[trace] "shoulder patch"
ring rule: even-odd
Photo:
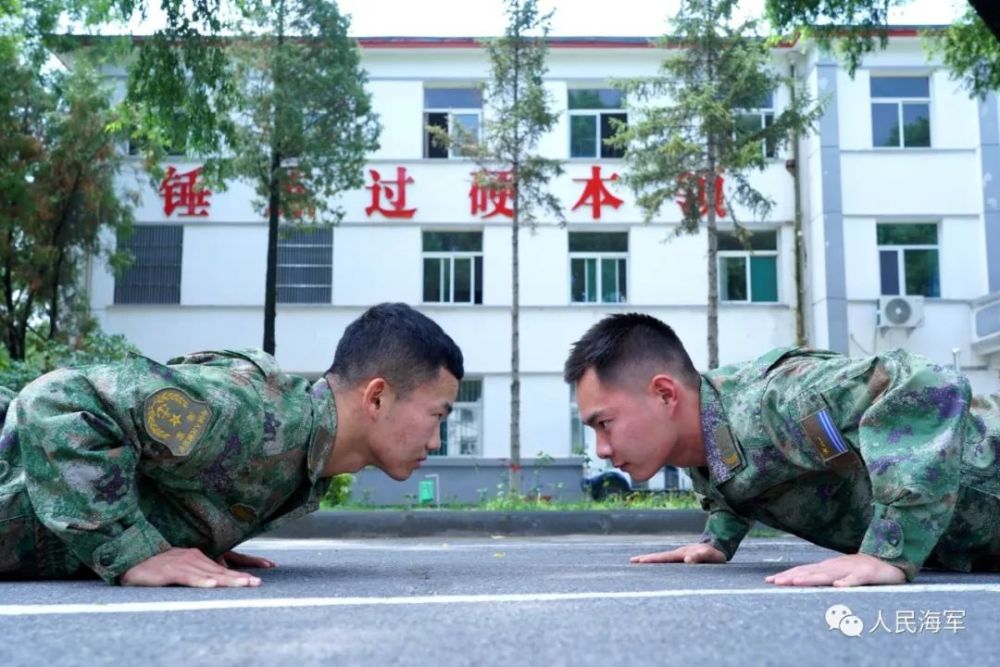
[[[737,447],[733,440],[730,430],[727,426],[723,426],[715,430],[714,435],[716,445],[720,454],[723,465],[727,468],[730,473],[734,473],[743,466],[744,462],[742,454]]]
[[[833,420],[829,410],[822,409],[804,418],[801,423],[807,437],[824,463],[834,468],[847,467],[858,463],[857,458],[842,436]]]
[[[200,440],[206,431],[212,416],[211,408],[204,402],[196,401],[180,389],[169,387],[157,391],[144,400],[144,424],[146,432],[152,439],[167,447],[175,456],[186,457]]]

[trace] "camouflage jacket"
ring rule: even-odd
[[[0,576],[51,578],[69,576],[87,567],[112,584],[131,567],[173,546],[200,548],[213,559],[251,536],[316,509],[330,482],[320,476],[333,445],[337,418],[332,393],[323,378],[311,388],[305,379],[282,374],[271,357],[256,350],[202,352],[170,360],[165,366],[138,355],[120,363],[54,371],[26,386],[9,405],[0,438]]]
[[[899,350],[853,359],[830,352],[784,347],[751,362],[727,366],[703,375],[701,394],[702,432],[709,466],[688,471],[709,515],[703,539],[731,557],[755,520],[840,552],[870,554],[901,568],[911,581],[923,564],[963,571],[996,566],[1000,561],[1000,403],[995,399],[972,399],[967,379],[922,357]]]

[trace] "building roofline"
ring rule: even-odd
[[[468,36],[454,37],[412,36],[386,35],[388,36],[363,36],[355,38],[362,48],[377,49],[469,49],[482,48],[484,41],[493,38]],[[555,37],[550,36],[547,40],[550,48],[587,48],[594,49],[607,48],[620,49],[657,47],[656,43],[663,35],[644,36],[577,36]],[[949,26],[940,24],[926,25],[896,25],[888,27],[886,31],[889,37],[918,37],[921,31],[932,30],[943,30]],[[797,33],[777,45],[786,48],[792,47],[800,41],[800,35]],[[830,26],[830,30],[839,30],[839,26]]]
[[[361,47],[375,49],[473,49],[482,48],[485,41],[497,37],[479,36],[422,36],[386,35],[382,36],[355,36],[354,38]],[[663,34],[643,36],[551,36],[546,39],[551,48],[610,48],[619,49],[656,47]],[[929,25],[896,25],[888,27],[886,31],[889,37],[918,37],[921,31],[946,29],[947,25],[939,24]],[[58,37],[78,40],[84,44],[104,38],[128,37],[130,35],[106,35],[62,34]],[[794,33],[778,45],[788,47],[800,42],[800,33]],[[153,35],[131,35],[133,43],[142,43]],[[825,31],[841,29],[837,26],[815,26]],[[226,36],[218,36],[223,40],[231,38]]]

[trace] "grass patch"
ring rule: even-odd
[[[442,504],[440,508],[451,510],[522,511],[552,511],[556,512],[575,511],[620,510],[697,509],[701,507],[692,492],[682,492],[633,493],[623,496],[616,496],[600,501],[587,499],[574,502],[566,502],[550,500],[543,497],[532,496],[502,495],[472,504]],[[351,502],[334,505],[323,501],[320,509],[357,511],[362,510],[376,511],[429,510],[437,509],[434,505],[405,504],[401,505],[375,506],[370,504]]]

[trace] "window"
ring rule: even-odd
[[[461,132],[479,140],[482,109],[482,92],[477,88],[463,88],[425,88],[424,93],[424,157],[429,158],[445,159],[451,157],[462,157],[462,150],[457,146],[449,147],[434,139],[428,127],[439,128],[453,138],[459,137]]]
[[[427,303],[469,303],[482,304],[483,269],[482,232],[423,232],[423,300]]]
[[[718,267],[720,300],[728,302],[778,302],[777,275],[777,232],[773,231],[751,232],[749,250],[734,232],[718,232]]]
[[[577,158],[621,158],[625,151],[610,147],[604,142],[615,134],[615,130],[611,123],[612,119],[625,123],[628,115],[624,112],[624,97],[620,91],[609,89],[574,89],[569,91],[570,149],[570,157]]]
[[[576,303],[625,303],[627,298],[627,274],[628,232],[569,232],[569,248],[571,283],[571,302]]]
[[[589,460],[590,452],[596,451],[596,432],[592,429],[587,427],[582,420],[576,398],[576,386],[572,383],[569,387],[570,393],[570,432],[571,436],[570,451],[572,455],[587,457],[586,465],[591,466],[597,462]]]
[[[292,304],[331,303],[332,269],[332,245],[333,229],[328,227],[313,229],[304,229],[300,228],[283,230],[279,236],[277,254],[277,302]]]
[[[440,427],[441,449],[430,454],[440,456],[479,456],[481,451],[482,411],[482,379],[465,379],[460,381],[457,398],[452,411]]]
[[[922,295],[926,297],[940,297],[938,235],[937,225],[933,223],[884,223],[877,225],[877,242],[879,251],[881,295]]]
[[[738,136],[749,136],[768,128],[773,124],[774,114],[773,93],[768,93],[766,97],[762,99],[757,107],[741,111],[736,121],[737,132]],[[762,150],[766,158],[775,158],[777,154],[776,140],[770,137],[761,141]]]
[[[114,304],[179,304],[183,242],[183,227],[176,225],[141,225],[135,227],[132,235],[127,238],[118,237],[118,247],[127,250],[133,256],[133,262],[115,281]]]
[[[872,101],[872,130],[874,147],[900,147],[905,148],[930,146],[929,85],[929,77],[871,76],[870,89]]]

